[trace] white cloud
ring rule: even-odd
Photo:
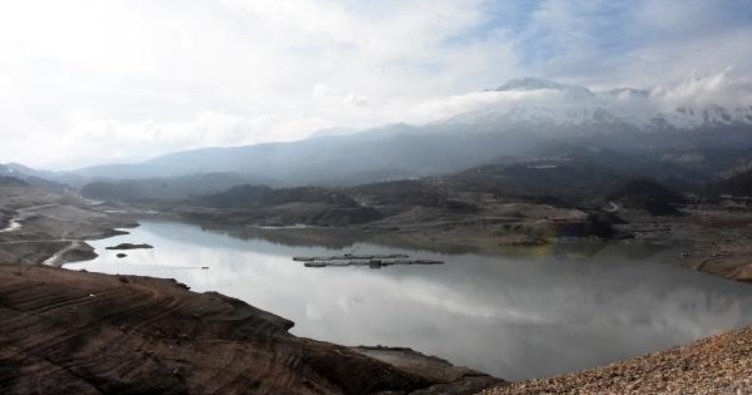
[[[357,2],[346,0],[190,0],[157,2],[146,0],[28,0],[0,3],[0,137],[0,161],[20,161],[37,166],[74,166],[119,160],[137,160],[173,150],[210,145],[229,145],[300,139],[317,129],[341,126],[364,128],[399,121],[421,122],[488,102],[490,95],[470,93],[497,86],[510,78],[531,75],[607,85],[629,83],[649,85],[688,74],[693,69],[702,73],[733,67],[742,76],[752,68],[746,49],[752,38],[752,28],[742,23],[722,23],[723,12],[710,0],[693,0],[682,13],[670,13],[671,1],[544,1],[527,15],[518,15],[505,3],[501,20],[488,10],[501,6],[492,0],[462,0]],[[617,29],[621,36],[604,39],[613,28],[605,14],[618,14],[628,25]],[[625,48],[616,56],[605,47],[611,40]],[[520,30],[503,21],[528,20]],[[635,37],[640,31],[655,37],[640,42]],[[687,27],[702,26],[700,34]]]
[[[0,156],[37,165],[65,164],[74,165],[124,159],[138,159],[162,152],[211,144],[229,145],[302,138],[316,129],[341,125],[364,127],[400,120],[409,105],[428,93],[458,91],[462,82],[441,76],[443,69],[460,67],[457,50],[442,48],[441,41],[482,19],[478,1],[402,2],[380,9],[358,10],[339,3],[308,0],[285,1],[193,0],[176,2],[75,0],[68,2],[33,0],[0,5],[0,116],[4,140],[14,142],[0,148]],[[46,143],[32,152],[29,147],[38,140]],[[478,70],[477,63],[470,62],[468,68]]]
[[[416,122],[428,122],[447,118],[464,113],[493,109],[502,110],[516,106],[525,105],[555,105],[563,99],[559,91],[547,89],[527,91],[488,91],[457,95],[447,97],[428,100],[416,106],[412,114],[412,120]]]
[[[718,105],[732,107],[742,105],[752,105],[752,81],[746,76],[735,75],[732,69],[728,69],[721,72],[702,75],[691,75],[678,84],[669,87],[661,86],[654,88],[650,95],[664,103],[669,107],[675,108],[679,106],[702,107],[710,105]]]

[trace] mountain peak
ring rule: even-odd
[[[593,93],[588,88],[580,86],[565,84],[550,80],[532,77],[524,77],[526,78],[513,79],[496,89],[496,91],[523,91],[548,90],[555,90],[564,92],[568,97],[575,98],[593,97]]]
[[[602,92],[603,94],[615,97],[620,97],[624,98],[629,97],[636,97],[645,98],[651,95],[648,90],[632,88],[628,87],[620,87],[622,88],[617,88]]]

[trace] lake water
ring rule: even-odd
[[[752,287],[662,262],[676,256],[676,251],[614,245],[578,251],[555,246],[528,250],[527,254],[491,256],[469,254],[449,255],[358,243],[340,250],[317,247],[294,247],[259,239],[246,240],[185,223],[145,221],[130,234],[92,242],[100,257],[93,261],[65,265],[68,269],[174,278],[197,291],[218,291],[294,321],[293,334],[348,345],[383,345],[408,347],[510,380],[545,376],[587,368],[684,343],[722,331],[752,323]],[[414,257],[444,260],[444,265],[391,266],[377,270],[366,267],[305,268],[302,263],[291,261],[292,256],[348,253],[407,253]],[[123,242],[150,243],[156,249],[124,251],[128,256],[122,260],[103,248]]]

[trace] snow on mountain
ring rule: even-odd
[[[549,80],[527,77],[529,78],[515,79],[510,81],[495,90],[499,92],[512,91],[525,91],[548,90],[552,90],[562,92],[567,99],[591,99],[594,95],[588,88],[579,86],[564,84]]]
[[[725,106],[713,103],[683,102],[677,100],[665,89],[642,90],[628,87],[603,91],[595,91],[583,86],[570,85],[537,78],[524,78],[510,81],[496,89],[484,92],[488,95],[497,95],[478,108],[445,119],[436,123],[443,124],[477,126],[493,126],[497,128],[528,126],[576,127],[590,125],[619,125],[647,131],[670,128],[688,130],[711,126],[752,125],[752,103],[737,103]]]

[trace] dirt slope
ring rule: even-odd
[[[447,363],[406,350],[395,350],[397,361],[401,355],[411,358],[412,363],[392,364],[369,357],[351,348],[296,337],[287,332],[294,323],[233,299],[214,293],[197,294],[172,281],[130,276],[111,276],[50,268],[0,265],[0,365],[0,393],[36,394],[159,393],[347,394],[392,393],[473,393],[499,380],[468,370],[449,369]]]

